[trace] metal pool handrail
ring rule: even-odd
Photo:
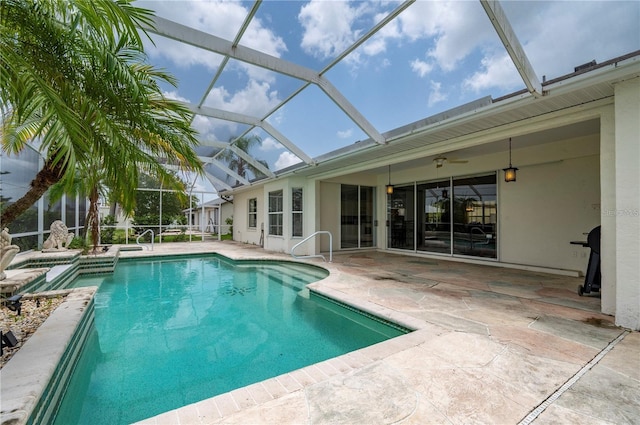
[[[329,262],[332,262],[332,236],[331,232],[327,231],[317,231],[295,245],[291,249],[290,253],[292,257],[297,259],[304,258],[308,258],[321,257],[326,263],[326,258],[321,254],[314,255],[298,256],[294,254],[294,250],[299,246],[319,234],[329,234],[329,253],[330,257]]]
[[[145,231],[136,238],[136,244],[140,246],[147,246],[147,249],[149,249],[147,244],[144,245],[139,242],[140,238],[146,234],[150,232],[152,236],[151,237],[151,244],[150,250],[153,250],[153,246],[155,237],[155,235],[152,229],[148,229]]]

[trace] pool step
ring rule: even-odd
[[[124,246],[120,246],[119,249],[121,251],[142,251],[143,249],[143,247],[138,245],[128,245]]]

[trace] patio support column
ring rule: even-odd
[[[315,180],[311,180],[302,186],[303,188],[303,237],[310,235],[317,231],[321,230],[318,225],[319,221],[318,195],[317,194],[318,184]],[[321,239],[326,236],[321,235],[314,237],[315,241],[309,241],[306,249],[307,255],[319,255],[321,251],[320,245]]]
[[[633,79],[615,84],[615,206],[614,211],[616,223],[615,249],[616,265],[616,313],[615,321],[617,325],[640,331],[640,265],[638,261],[640,257],[640,171],[638,167],[638,158],[640,158],[640,76]],[[602,213],[611,214],[610,210]]]
[[[601,271],[602,277],[601,300],[601,311],[606,314],[615,315],[616,311],[616,215],[606,212],[613,209],[616,203],[615,142],[615,118],[614,105],[605,107],[600,118],[600,166],[601,248]]]

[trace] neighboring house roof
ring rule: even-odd
[[[225,199],[219,198],[218,198],[208,201],[203,204],[199,204],[195,207],[191,209],[188,208],[183,210],[183,212],[187,212],[192,211],[201,210],[204,205],[205,210],[206,209],[211,208],[217,208],[225,204],[229,203],[229,201]]]

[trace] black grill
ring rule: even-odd
[[[601,226],[597,226],[589,232],[587,239],[587,245],[590,249],[590,254],[584,285],[580,285],[578,289],[579,295],[587,294],[593,292],[599,292],[601,287],[600,249],[601,241]]]

